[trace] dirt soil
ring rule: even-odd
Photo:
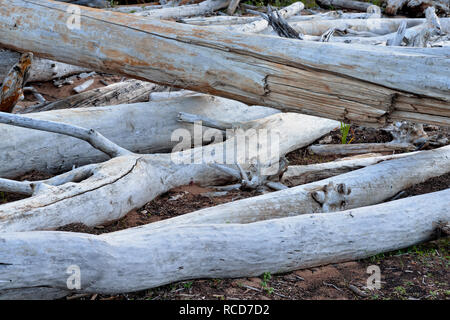
[[[335,264],[274,275],[266,274],[259,277],[231,279],[204,279],[180,282],[140,292],[115,295],[74,295],[66,299],[94,300],[191,299],[217,299],[236,300],[257,299],[261,300],[274,299],[406,299],[450,299],[449,269],[450,263],[450,238],[446,237],[394,252],[382,254],[362,260]],[[177,216],[207,207],[258,195],[256,191],[233,191],[221,196],[213,195],[214,189],[190,185],[174,189],[158,197],[141,208],[134,210],[120,220],[92,228],[77,223],[57,229],[63,231],[99,234],[121,230]],[[371,128],[364,128],[352,125],[348,139],[354,143],[387,142],[393,138],[389,133]],[[450,173],[427,181],[403,191],[397,198],[407,197],[450,188]],[[51,82],[31,84],[48,100],[52,101],[72,95],[74,87],[87,79],[77,79],[74,84],[56,88]],[[308,154],[306,147],[287,154],[290,165],[311,164],[336,160],[336,156],[320,156]],[[367,267],[371,265],[378,265],[381,270],[381,289],[372,291],[365,288],[368,277]],[[110,84],[122,80],[119,76],[94,75],[95,82],[91,89],[103,86],[102,79]],[[341,143],[341,137],[338,129],[314,143]],[[449,129],[433,126],[424,126],[428,134],[450,137]],[[25,198],[21,195],[0,193],[0,203],[15,201]],[[49,178],[49,176],[36,172],[32,172],[19,179],[32,181]],[[26,106],[36,103],[33,96],[27,94],[21,105]]]

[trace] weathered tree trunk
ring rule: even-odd
[[[384,156],[373,156],[361,158],[357,158],[346,160],[339,160],[330,162],[307,165],[297,165],[289,166],[287,170],[283,175],[281,179],[281,182],[289,186],[295,186],[312,182],[342,174],[384,161],[399,158],[406,157],[415,154],[414,152],[412,153],[406,153]]]
[[[377,152],[386,152],[391,153],[397,151],[405,152],[406,151],[412,151],[417,148],[409,143],[400,143],[390,142],[388,143],[371,143],[349,144],[334,144],[312,145],[308,147],[308,151],[313,154],[322,155],[352,155],[368,153]]]
[[[79,268],[81,284],[80,292],[113,294],[147,289],[177,281],[199,278],[217,278],[257,276],[265,272],[279,273],[326,264],[365,258],[378,253],[400,249],[428,240],[433,236],[435,223],[450,220],[450,212],[446,201],[450,196],[450,189],[443,191],[352,210],[321,215],[311,214],[246,224],[219,224],[185,225],[149,230],[145,228],[136,228],[99,236],[62,232],[0,233],[2,252],[0,259],[0,298],[20,298],[33,292],[35,299],[62,296],[70,292],[67,288],[68,278],[75,265]]]
[[[215,119],[219,117],[225,121],[236,122],[247,121],[264,117],[279,111],[264,107],[249,107],[239,102],[206,95],[197,96],[154,102],[106,107],[93,107],[74,110],[61,110],[27,114],[30,118],[57,121],[97,130],[116,143],[134,152],[142,153],[169,152],[179,141],[171,141],[171,135],[178,128],[188,129],[191,134],[194,127],[190,124],[182,124],[177,121],[178,113],[182,111],[206,116]],[[73,166],[77,166],[104,161],[108,159],[104,154],[90,147],[87,143],[70,137],[41,131],[37,131],[0,124],[0,151],[0,177],[13,178],[33,170],[50,173],[55,173],[71,169]]]
[[[0,206],[0,231],[20,231],[50,229],[72,223],[83,223],[87,225],[93,225],[121,218],[130,211],[140,207],[157,196],[175,187],[191,183],[208,184],[218,183],[235,179],[210,165],[217,163],[224,163],[228,165],[239,164],[248,169],[256,158],[262,168],[274,168],[273,176],[279,172],[274,166],[287,153],[307,145],[332,130],[338,125],[337,121],[290,113],[274,115],[246,123],[247,131],[235,135],[224,142],[168,154],[142,155],[136,154],[121,156],[100,164],[77,169],[73,174],[68,173],[62,178],[52,178],[54,182],[33,183],[28,185],[34,190],[33,197]],[[223,137],[221,133],[214,135],[215,140]],[[260,134],[261,130],[268,134],[265,138]],[[298,129],[298,123],[302,123],[302,130]],[[190,139],[187,146],[191,147]]]
[[[73,108],[80,108],[111,105],[126,104],[149,101],[149,94],[159,86],[152,83],[138,80],[127,80],[122,82],[116,83],[103,87],[87,91],[53,102],[48,102],[35,105],[26,108],[22,111],[16,113],[29,113]]]
[[[306,113],[341,120],[376,125],[384,124],[388,121],[403,119],[427,123],[449,124],[450,60],[446,48],[415,49],[394,47],[352,46],[334,43],[320,43],[246,34],[227,34],[206,30],[202,27],[141,18],[110,12],[86,8],[81,13],[81,30],[68,30],[66,22],[70,15],[66,14],[67,4],[32,0],[0,1],[0,42],[11,48],[27,50],[63,61],[107,72],[121,73],[148,80],[231,98],[251,104],[263,104],[287,111]],[[403,105],[405,110],[414,104],[414,111],[399,111]],[[21,20],[23,16],[30,16],[26,23]],[[85,50],[81,48],[95,48],[95,50]]]
[[[86,68],[80,67],[66,64],[51,60],[36,58],[35,57],[30,70],[29,75],[28,82],[41,81],[46,81],[88,71],[90,71]],[[0,50],[0,82],[2,81],[11,67],[17,62],[20,56],[20,53],[6,50]]]
[[[281,218],[302,214],[332,212],[369,206],[389,200],[401,191],[411,186],[450,172],[449,160],[450,152],[450,146],[430,151],[420,152],[416,154],[371,165],[364,168],[326,179],[275,192],[228,203],[186,214],[167,220],[160,221],[141,227],[149,230],[159,228],[178,225],[212,223],[249,223],[263,220]]]
[[[205,14],[213,12],[220,9],[225,8],[230,4],[230,0],[206,0],[202,2],[197,4],[187,5],[172,7],[166,7],[158,9],[150,10],[145,10],[134,13],[134,15],[138,16],[161,19],[175,19],[179,18]]]
[[[334,28],[342,30],[351,30],[357,32],[365,32],[372,33],[376,35],[383,35],[396,32],[401,23],[406,22],[408,28],[420,25],[427,21],[424,19],[393,19],[381,18],[379,19],[347,19],[327,20],[297,21],[290,22],[290,25],[297,31],[307,35],[312,35],[319,36],[331,28]],[[442,19],[445,20],[450,20],[450,19]]]

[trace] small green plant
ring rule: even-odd
[[[184,288],[187,289],[191,289],[193,284],[193,282],[191,281],[187,282],[186,281],[183,285]]]
[[[7,202],[7,198],[5,193],[4,192],[0,192],[0,203],[5,203]]]
[[[394,288],[395,292],[400,295],[405,295],[406,293],[406,289],[402,286],[398,286]]]
[[[340,122],[340,127],[341,139],[341,143],[343,144],[347,144],[347,139],[348,135],[351,125],[349,124],[345,124],[344,122]],[[348,142],[349,144],[353,139],[353,138]]]
[[[274,290],[273,288],[268,286],[268,281],[270,281],[272,277],[270,273],[271,272],[265,272],[263,275],[263,281],[261,283],[262,288],[270,295],[272,294]]]

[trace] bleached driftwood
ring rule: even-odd
[[[75,87],[73,89],[77,94],[81,93],[85,91],[94,83],[94,79],[90,79]]]
[[[187,90],[180,90],[178,91],[171,91],[157,92],[153,92],[149,94],[149,101],[159,101],[176,98],[183,97],[187,97],[195,95],[199,95],[199,93],[193,91]]]
[[[262,195],[207,208],[170,219],[156,222],[146,226],[147,230],[170,226],[190,224],[209,223],[249,223],[269,219],[281,218],[301,214],[331,212],[369,206],[389,200],[403,190],[434,177],[440,176],[450,172],[449,160],[450,146],[428,151],[423,151],[416,154],[385,161],[343,174],[269,194]]]
[[[315,20],[324,20],[347,19],[373,19],[377,18],[377,19],[381,18],[381,12],[378,6],[373,5],[368,7],[367,12],[359,13],[352,12],[332,11],[325,12],[312,15],[298,15],[291,17],[286,20],[289,22],[295,22]]]
[[[360,37],[356,36],[334,37],[332,41],[345,42],[351,43],[370,44],[375,44],[390,43],[394,38],[398,37],[399,42],[401,38],[397,35],[398,29],[397,32],[374,37]],[[412,47],[414,37],[421,33],[424,28],[430,28],[427,26],[428,20],[423,19],[421,23],[413,27],[407,28],[404,33],[402,40],[402,42],[411,44]],[[450,19],[446,18],[439,19],[441,32],[444,34],[450,34]],[[402,21],[399,28],[407,21]],[[390,19],[393,20],[399,20],[397,19]]]
[[[425,10],[426,22],[418,29],[416,33],[405,39],[407,43],[407,46],[418,47],[426,47],[432,36],[441,34],[443,28],[442,27],[438,17],[437,16],[434,7],[430,7]]]
[[[202,2],[197,4],[177,6],[173,7],[166,7],[158,9],[150,10],[143,10],[133,14],[137,16],[161,19],[176,19],[184,17],[194,16],[198,15],[202,15],[213,12],[220,9],[225,8],[230,4],[230,0],[206,0]]]
[[[262,18],[258,18],[260,19],[244,24],[233,25],[225,26],[219,26],[215,25],[210,27],[211,30],[226,32],[233,32],[254,33],[261,32],[269,26],[268,22]],[[278,11],[278,13],[282,18],[286,19],[294,15],[299,13],[300,11],[304,9],[304,4],[299,1],[292,4]]]
[[[381,35],[390,34],[396,32],[402,23],[406,23],[406,27],[409,28],[420,25],[427,21],[424,19],[391,19],[382,18],[378,19],[352,19],[330,20],[319,20],[307,21],[291,22],[290,24],[295,30],[304,34],[320,36],[326,31],[332,28],[343,30],[350,30],[356,33],[364,33],[362,32],[371,33],[377,35]]]
[[[227,14],[232,15],[234,14],[238,6],[239,6],[240,0],[231,0],[228,6],[227,10]]]
[[[387,143],[372,143],[350,144],[333,144],[313,145],[308,147],[308,151],[313,154],[320,155],[349,155],[362,154],[374,152],[393,152],[398,151],[402,152],[409,151],[416,149],[416,147],[409,143],[402,143],[391,142]]]
[[[208,26],[211,25],[226,25],[243,24],[253,22],[261,18],[258,16],[251,17],[245,16],[212,16],[210,17],[200,17],[184,18],[179,20],[179,22],[188,24]]]
[[[295,186],[312,182],[346,173],[350,171],[356,170],[367,166],[372,165],[388,160],[410,156],[417,153],[412,151],[411,153],[406,153],[383,156],[375,156],[360,158],[345,160],[339,160],[323,163],[307,165],[297,165],[289,166],[281,178],[281,182],[289,186]]]
[[[209,165],[214,163],[239,164],[245,169],[251,166],[253,160],[257,160],[261,167],[266,169],[265,175],[278,174],[276,166],[283,155],[308,144],[332,130],[338,125],[336,121],[303,115],[289,113],[274,115],[246,123],[249,130],[232,136],[224,142],[166,154],[145,155],[133,154],[114,158],[106,162],[76,169],[82,172],[83,179],[75,179],[67,173],[72,180],[67,181],[66,176],[61,180],[67,183],[56,185],[43,182],[35,182],[29,185],[34,189],[33,197],[5,204],[0,206],[0,232],[40,230],[56,228],[71,223],[82,223],[91,226],[121,218],[130,211],[140,207],[157,196],[175,187],[191,183],[206,184],[215,184],[231,180],[230,176]],[[261,139],[260,130],[266,131],[266,137]],[[298,129],[298,123],[302,123],[302,130]],[[191,147],[191,141],[188,141],[187,148]],[[274,168],[274,172],[267,171]],[[222,137],[220,133],[216,138]],[[55,178],[58,182],[62,179]],[[247,138],[250,142],[246,143]]]
[[[21,298],[34,290],[34,299],[68,295],[67,285],[70,274],[76,266],[80,272],[81,288],[77,292],[113,294],[147,289],[182,280],[201,278],[220,278],[257,276],[265,272],[279,273],[326,264],[365,258],[383,252],[404,248],[427,240],[434,236],[436,222],[450,220],[449,204],[442,200],[450,198],[450,189],[442,191],[367,207],[321,215],[310,214],[247,224],[193,224],[147,230],[146,226],[98,236],[76,233],[61,232],[1,233],[2,250],[0,276],[0,298]]]
[[[148,97],[150,93],[158,87],[152,83],[143,81],[130,79],[125,81],[116,83],[103,87],[91,90],[78,94],[53,102],[47,102],[25,108],[17,113],[26,113],[75,108],[80,108],[124,104],[143,102],[148,101]]]
[[[219,117],[224,120],[232,122],[254,120],[279,112],[273,109],[264,107],[249,107],[236,101],[205,95],[196,96],[174,99],[166,101],[102,107],[92,107],[73,110],[58,110],[26,115],[31,118],[44,120],[57,121],[97,130],[114,142],[134,152],[143,153],[165,152],[170,151],[179,141],[171,141],[171,135],[178,128],[187,129],[192,135],[193,125],[179,123],[177,117],[180,110],[213,118]],[[85,142],[65,136],[4,125],[0,125],[0,151],[0,177],[14,178],[33,170],[43,172],[54,173],[69,170],[73,167],[107,160],[105,155],[93,149]]]
[[[66,14],[67,4],[52,2],[52,8],[45,7],[48,1],[27,0],[11,0],[0,7],[0,43],[20,48],[98,70],[126,74],[156,82],[232,98],[251,104],[272,106],[279,109],[304,113],[351,122],[379,125],[395,120],[410,120],[425,123],[449,124],[449,80],[450,60],[446,48],[423,48],[379,47],[333,43],[318,43],[257,35],[215,32],[202,27],[91,9],[82,9],[81,18],[91,21],[82,25],[82,32],[66,31],[65,20],[71,16]],[[81,50],[91,46],[93,40],[102,38],[97,50]],[[22,16],[31,16],[26,24],[15,24]],[[399,111],[398,107],[414,105],[414,111]],[[49,21],[56,26],[49,28]]]
[[[35,57],[29,73],[28,82],[46,81],[75,74],[88,71],[87,68],[75,66],[51,60]],[[0,50],[0,81],[2,81],[11,67],[19,60],[20,53],[14,52],[7,50]]]

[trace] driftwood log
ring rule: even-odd
[[[390,142],[388,143],[372,143],[350,144],[332,144],[312,145],[308,147],[308,151],[313,154],[320,155],[352,155],[368,153],[375,153],[379,152],[383,153],[391,153],[397,151],[403,152],[408,151],[412,151],[416,149],[416,147],[409,143],[400,143]]]
[[[450,198],[450,189],[364,208],[326,214],[310,214],[245,224],[190,224],[149,230],[145,227],[130,229],[100,236],[64,232],[0,233],[2,252],[0,259],[0,297],[4,299],[31,297],[35,299],[61,297],[72,292],[68,289],[69,267],[79,267],[81,287],[77,292],[110,294],[142,290],[178,281],[199,278],[220,278],[258,276],[265,272],[278,273],[325,264],[365,258],[375,254],[407,247],[427,240],[433,237],[436,222],[450,220],[449,204],[441,200]]]
[[[86,8],[81,9],[81,30],[68,30],[65,21],[71,17],[66,11],[68,5],[49,1],[13,0],[0,2],[0,43],[11,48],[31,51],[43,56],[52,57],[61,61],[108,72],[120,73],[157,82],[231,98],[251,104],[267,105],[280,109],[370,125],[382,125],[391,120],[406,120],[445,125],[449,125],[450,60],[446,48],[429,48],[423,49],[396,47],[379,47],[333,43],[320,43],[246,34],[224,34],[196,26],[142,18],[112,12]],[[30,16],[26,23],[22,22],[22,16]],[[80,48],[93,48],[87,51]]]
[[[374,154],[376,156],[371,156],[360,158],[355,157],[347,160],[338,160],[329,162],[307,165],[297,165],[289,166],[281,179],[282,183],[288,186],[295,186],[308,183],[342,174],[384,161],[409,156],[415,154],[414,152],[412,153],[404,153],[392,155],[382,156]]]
[[[339,124],[335,121],[304,115],[288,113],[273,115],[265,118],[243,123],[245,130],[232,136],[223,142],[191,149],[191,133],[184,131],[189,135],[185,152],[182,147],[169,154],[161,154],[145,155],[125,153],[124,149],[103,137],[97,142],[89,140],[78,134],[74,135],[73,131],[91,132],[79,127],[72,129],[68,126],[57,122],[45,122],[15,115],[0,114],[0,121],[17,125],[17,123],[36,124],[31,127],[43,130],[50,125],[52,132],[62,133],[61,126],[68,127],[67,135],[81,137],[102,152],[116,157],[106,162],[79,168],[46,181],[36,182],[20,182],[28,187],[33,197],[0,206],[0,231],[24,231],[50,229],[73,223],[82,223],[91,226],[121,218],[130,211],[140,207],[157,196],[175,187],[192,183],[208,185],[236,179],[211,165],[218,163],[242,166],[245,170],[249,169],[254,161],[265,170],[263,175],[277,175],[279,167],[278,162],[286,153],[307,145],[332,130]],[[6,184],[11,192],[11,181],[0,178],[0,187]],[[222,138],[222,133],[217,134],[211,131],[207,134],[217,140]],[[298,123],[302,123],[302,130],[298,130]],[[16,122],[10,120],[18,118]],[[265,136],[260,133],[265,132]]]
[[[87,128],[92,128],[100,132],[116,143],[134,152],[141,153],[170,152],[179,140],[171,141],[171,135],[176,129],[183,128],[193,133],[193,126],[189,124],[182,124],[177,121],[178,113],[182,111],[197,114],[216,119],[220,116],[222,120],[232,122],[243,122],[264,117],[279,112],[274,109],[263,107],[249,107],[242,103],[222,98],[205,95],[194,96],[155,102],[113,106],[83,108],[75,110],[60,110],[27,114],[27,117],[43,120],[58,121]],[[106,155],[92,148],[86,142],[62,135],[0,124],[0,151],[0,177],[7,178],[14,178],[33,170],[49,173],[56,173],[69,170],[73,167],[107,160]]]
[[[102,106],[125,104],[148,101],[150,93],[158,88],[158,86],[152,83],[138,80],[127,80],[125,81],[116,83],[103,87],[87,91],[77,94],[52,102],[46,102],[24,108],[16,113],[29,113],[63,109]]]

